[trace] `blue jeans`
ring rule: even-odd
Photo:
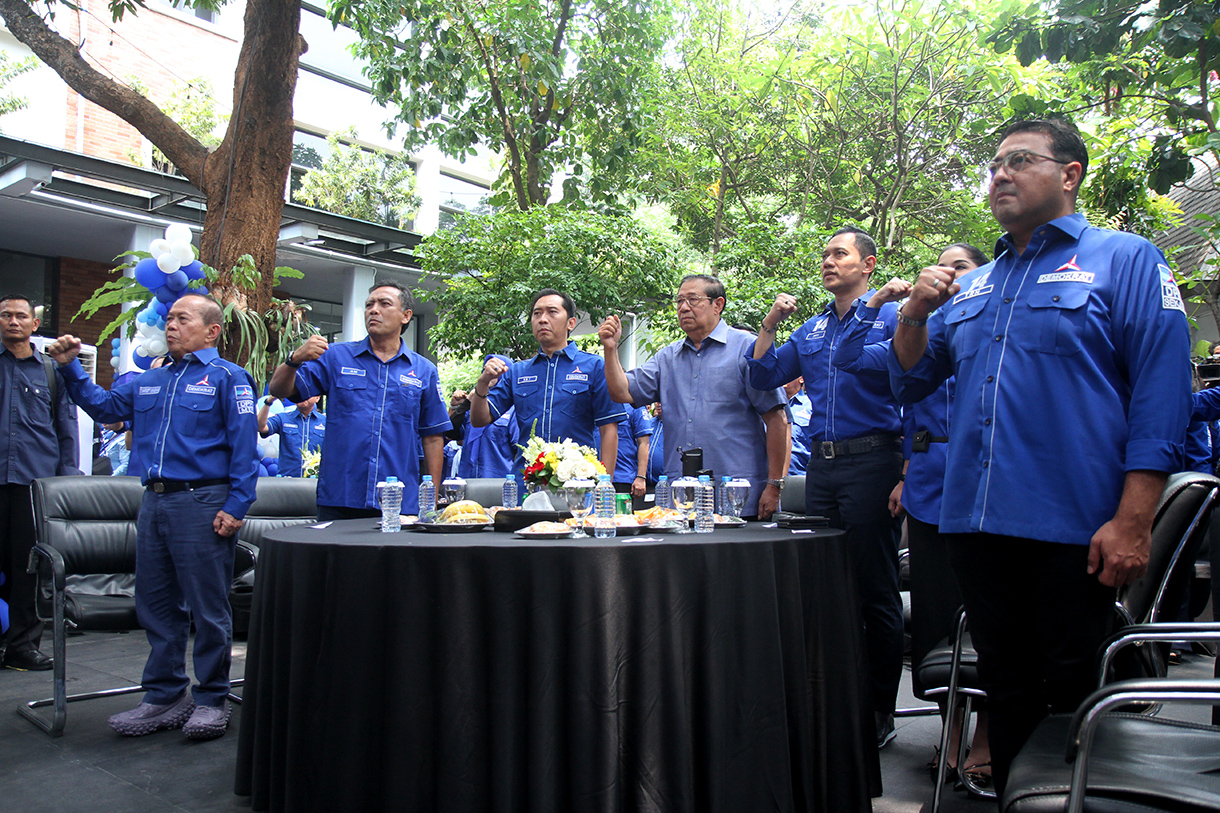
[[[144,672],[145,702],[158,705],[174,702],[190,685],[185,669],[185,654],[193,615],[196,631],[193,660],[197,685],[192,692],[197,705],[220,706],[228,693],[232,634],[231,610],[228,598],[232,579],[236,536],[222,537],[213,531],[213,522],[228,496],[229,487],[222,485],[164,494],[145,491],[137,524],[136,605],[139,621],[146,631],[151,650]]]
[[[898,451],[883,448],[860,454],[827,459],[816,454],[819,444],[814,441],[806,472],[806,514],[827,516],[831,526],[845,530],[851,563],[864,622],[864,637],[868,659],[874,712],[889,713],[894,711],[903,665],[904,625],[901,600],[898,587],[898,544],[901,522],[890,515],[888,507],[889,496],[901,473],[903,459]]]

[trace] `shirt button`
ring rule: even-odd
[[[1012,302],[1012,298],[1011,297],[1007,297],[1003,300],[1005,304],[1011,303]]]
[[[998,335],[996,336],[995,337],[995,341],[1000,342],[998,341],[1002,341],[1002,335]]]
[[[989,461],[983,461],[982,466],[985,469],[989,467]]]
[[[985,419],[984,424],[989,426],[991,423],[992,422],[990,418],[986,418],[988,419]]]
[[[994,380],[994,376],[992,375],[988,375],[986,379],[987,382],[993,382]]]
[[[1052,300],[1056,302],[1060,301],[1060,296],[1057,295],[1052,297]]]

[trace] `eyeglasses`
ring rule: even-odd
[[[1035,159],[1046,160],[1061,164],[1067,164],[1072,162],[1037,153],[1029,150],[1015,150],[1002,158],[996,157],[987,166],[989,176],[993,178],[995,174],[1002,166],[1011,174],[1019,173],[1032,164],[1036,163]]]
[[[710,297],[704,296],[691,296],[683,297],[675,297],[672,301],[675,308],[680,309],[684,304],[693,307],[704,301],[710,301]]]

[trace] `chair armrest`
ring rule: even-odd
[[[255,545],[240,539],[236,541],[236,546],[246,552],[251,558],[255,564],[257,564],[260,548]]]
[[[1127,646],[1153,642],[1204,641],[1220,642],[1220,623],[1176,622],[1172,623],[1137,624],[1123,627],[1107,639],[1102,646],[1102,655],[1099,668],[1099,687],[1104,685],[1116,654]]]
[[[1069,727],[1065,757],[1066,761],[1074,764],[1067,808],[1068,813],[1082,813],[1087,787],[1087,763],[1094,735],[1100,722],[1111,709],[1134,703],[1163,703],[1168,702],[1213,705],[1220,701],[1220,679],[1181,680],[1163,678],[1118,681],[1093,692],[1076,711]]]
[[[43,543],[37,543],[31,548],[27,564],[26,573],[35,575],[39,574],[38,560],[44,559],[50,564],[52,572],[53,586],[56,591],[61,592],[66,588],[66,567],[62,556],[58,550],[51,546]]]

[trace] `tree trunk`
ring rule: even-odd
[[[224,302],[234,301],[262,315],[269,308],[284,194],[292,157],[293,133],[293,104],[299,55],[306,49],[299,36],[300,0],[250,0],[246,9],[243,40],[235,73],[233,110],[223,142],[206,158],[200,183],[207,205],[201,248],[202,261],[221,271],[218,294]],[[260,275],[252,300],[246,301],[248,293],[232,284],[230,271],[243,254],[250,254]]]
[[[212,153],[149,100],[91,67],[79,54],[75,45],[52,31],[24,0],[0,0],[0,13],[9,31],[81,95],[125,120],[153,143],[203,194],[207,209],[201,246],[201,260],[223,272],[216,294],[224,303],[235,301],[261,314],[269,308],[277,239],[285,186],[291,162],[293,129],[292,106],[299,55],[306,47],[299,36],[300,0],[248,0],[245,18],[245,31],[235,76],[234,109],[223,143]],[[250,253],[261,276],[252,297],[232,285],[230,270],[241,255]]]

